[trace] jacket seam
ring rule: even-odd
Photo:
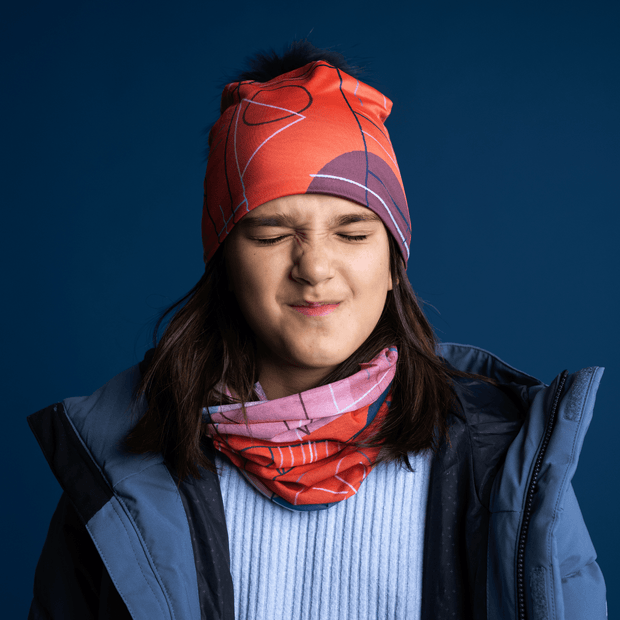
[[[555,503],[552,520],[547,537],[547,553],[549,558],[553,557],[552,552],[552,540],[557,524],[559,508],[560,502],[566,491],[566,482],[570,466],[574,465],[576,445],[584,419],[582,415],[585,403],[589,396],[591,390],[595,372],[593,370],[590,374],[588,385],[582,402],[581,409],[576,428],[573,437],[569,463],[565,466],[560,489]],[[554,618],[556,614],[556,605],[555,588],[551,587],[550,596]],[[550,562],[551,580],[553,585],[554,569],[553,562]],[[560,412],[558,407],[557,415],[559,416]],[[565,401],[566,394],[562,401]]]
[[[548,422],[550,412],[545,409],[545,413],[539,438],[536,449],[530,461],[523,491],[521,493],[521,509],[513,512],[520,514],[517,525],[517,531],[520,532],[523,526],[523,522],[526,511],[526,504],[529,484],[532,479],[537,458],[542,448],[545,437],[545,428]],[[515,591],[515,602],[516,600],[515,614],[518,614],[518,598],[517,594],[519,589],[518,582],[518,564],[520,536],[516,536],[513,549],[514,556],[513,565],[513,575]],[[526,436],[532,431],[528,430]],[[531,416],[528,420],[531,421]],[[549,386],[545,386],[547,389]]]
[[[140,569],[142,575],[149,588],[153,594],[163,615],[165,616],[165,612],[145,574],[142,568],[138,557],[134,549],[133,543],[131,542],[131,538],[122,518],[113,502],[112,503],[112,508],[119,518],[129,540],[135,558]],[[148,552],[149,558],[152,562],[152,557],[146,544],[142,540],[142,543]],[[174,618],[174,613],[172,609],[172,605],[170,601],[167,601],[172,611],[172,615]],[[161,583],[162,588],[167,595],[166,590]],[[152,571],[158,576],[157,570]],[[121,499],[117,498],[120,504]]]
[[[183,522],[185,535],[190,547],[191,551],[195,578],[192,583],[194,584],[194,592],[195,598],[198,603],[198,608],[200,611],[200,594],[198,586],[198,578],[196,564],[196,559],[192,542],[192,535],[190,529],[188,516],[178,488],[170,471],[164,461],[162,459],[162,464],[165,470],[167,476],[175,488],[176,493],[175,494],[177,503],[179,504],[184,518]]]
[[[112,485],[112,487],[115,491],[118,485],[127,480],[142,473],[155,466],[163,464],[163,458],[162,460],[152,463],[146,467],[138,471],[129,474],[119,480]]]
[[[172,617],[176,617],[171,597],[166,587],[165,582],[158,570],[149,547],[143,537],[140,529],[135,522],[129,510],[126,506],[124,501],[115,493],[115,496],[119,503],[123,507],[127,517],[132,524],[139,540],[147,556],[153,572],[157,580],[165,595],[165,597],[170,608]],[[166,474],[172,484],[176,487],[173,479],[163,460],[147,467],[134,474],[130,474],[115,484],[115,486],[125,480],[141,473],[157,465],[163,466]],[[191,534],[187,520],[187,516],[179,494],[177,489],[176,496],[176,502],[180,503],[184,517],[184,533],[188,541],[191,541]],[[200,599],[198,591],[197,580],[193,583],[195,583],[194,595],[199,602]],[[192,545],[192,558],[195,571],[195,559]]]
[[[104,480],[105,480],[111,488],[111,483],[105,474],[89,448],[86,444],[78,431],[69,414],[69,407],[66,405],[64,399],[61,403],[63,408],[64,418],[67,420],[74,432],[87,454],[91,461],[95,466]]]
[[[471,479],[476,499],[479,505],[482,507],[490,514],[489,507],[484,504],[481,500],[476,482],[474,467],[474,458],[471,434],[471,429],[468,421],[466,424],[467,432],[468,444],[469,452],[468,459]]]
[[[583,570],[587,567],[593,564],[597,564],[595,559],[588,562],[581,567],[577,570],[573,572],[563,576],[560,575],[561,581],[564,582],[577,577],[581,576]]]
[[[557,520],[557,505],[561,491],[558,495],[551,520],[551,523],[548,529],[547,548],[547,557],[552,560],[549,562],[550,576],[550,583],[546,588],[549,593],[550,604],[553,618],[557,618],[556,609],[556,603],[554,589],[554,568],[552,558],[553,558],[551,546],[551,534],[554,529],[554,526]],[[557,397],[558,400],[551,405],[551,409],[545,412],[547,413],[541,437],[541,443],[545,441],[546,428],[550,421],[550,417],[553,411],[555,404],[555,417],[551,431],[553,433],[557,427],[557,421],[560,416],[560,393],[558,391],[562,385],[561,377],[562,373],[558,377],[560,381],[554,392],[554,402]],[[533,463],[535,465],[538,456],[535,456]],[[563,392],[562,401],[565,397],[567,392]],[[536,488],[539,484],[539,480],[536,480]],[[537,449],[541,451],[541,446]],[[537,455],[540,453],[537,451]]]
[[[115,587],[117,591],[122,598],[131,616],[134,617],[134,614],[130,605],[125,596],[122,595],[118,583],[111,570],[107,558],[92,532],[88,524],[87,523],[86,527],[93,542],[98,552],[101,559],[105,566],[109,576]]]
[[[124,511],[126,516],[132,524],[139,541],[144,550],[152,569],[155,577],[163,591],[173,617],[175,617],[174,609],[169,594],[164,585],[163,580],[157,570],[148,546],[142,537],[140,531],[120,497],[114,491],[114,496],[119,503],[124,507]],[[110,486],[112,486],[110,481],[101,468],[99,464],[90,450],[86,445],[69,415],[69,409],[62,401],[64,416],[73,429],[77,437],[86,451],[90,459],[95,465],[103,478]],[[131,538],[127,529],[113,503],[112,506],[118,516],[131,543]],[[151,586],[147,581],[149,587],[153,593],[163,614],[165,613]],[[136,560],[138,559],[132,544],[132,551]],[[103,558],[100,547],[95,543],[100,553]],[[127,478],[134,474],[130,474]],[[140,471],[145,471],[147,468]],[[143,576],[142,568],[140,567]]]

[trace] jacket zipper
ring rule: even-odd
[[[538,478],[544,457],[555,425],[557,410],[560,398],[562,392],[568,376],[568,371],[564,370],[561,374],[558,386],[555,393],[554,400],[546,427],[542,444],[529,484],[526,496],[526,503],[520,532],[517,556],[517,593],[518,615],[519,620],[526,620],[524,566],[525,546],[532,512],[533,496],[538,483]]]

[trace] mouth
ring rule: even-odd
[[[334,303],[326,302],[308,302],[304,300],[303,304],[291,304],[290,307],[294,310],[306,316],[324,316],[330,314],[337,309],[341,302]]]

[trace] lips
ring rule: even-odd
[[[306,316],[324,316],[329,314],[336,310],[340,303],[318,302],[307,302],[304,300],[303,304],[292,304],[289,306],[296,311]]]

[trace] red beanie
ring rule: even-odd
[[[369,208],[380,217],[399,245],[404,261],[408,259],[411,234],[409,214],[402,181],[390,139],[384,124],[393,103],[376,90],[323,61],[317,61],[266,82],[245,81],[228,84],[222,94],[221,115],[209,134],[210,151],[204,184],[204,204],[202,220],[202,232],[205,261],[209,260],[236,223],[249,211],[271,200],[288,195],[314,193],[327,194],[347,199]]]

